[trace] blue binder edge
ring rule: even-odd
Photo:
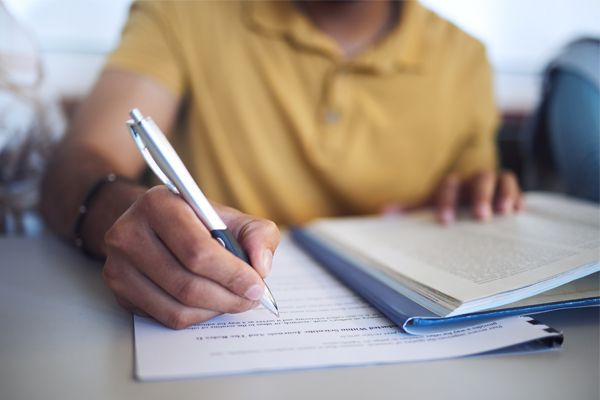
[[[302,228],[293,226],[289,230],[294,241],[313,258],[348,286],[363,297],[405,331],[414,334],[425,334],[449,331],[514,316],[532,314],[567,308],[600,306],[600,297],[587,298],[578,300],[496,310],[443,318],[389,287],[378,280],[355,267],[350,260],[339,254],[326,244]]]

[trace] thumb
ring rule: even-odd
[[[266,278],[270,272],[274,253],[280,241],[280,233],[276,224],[269,220],[245,214],[231,208],[213,204],[216,210],[248,255],[252,265],[262,278]]]

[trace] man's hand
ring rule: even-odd
[[[179,197],[173,195],[164,185],[149,190],[128,209],[106,233],[107,258],[103,273],[104,279],[115,295],[118,303],[124,308],[138,315],[152,316],[171,328],[180,329],[205,321],[223,313],[236,313],[246,311],[258,305],[257,301],[264,295],[264,284],[262,279],[270,273],[273,254],[280,240],[280,234],[275,224],[267,220],[246,215],[230,208],[212,204],[249,255],[252,266],[237,258],[215,241],[190,207]]]
[[[516,211],[525,211],[525,203],[514,173],[507,171],[501,171],[497,173],[491,172],[481,172],[468,181],[462,181],[455,175],[450,175],[443,180],[437,190],[434,201],[438,220],[443,224],[450,224],[455,220],[457,207],[461,201],[469,203],[474,217],[481,221],[489,220],[495,212],[504,215],[509,215]]]
[[[215,205],[216,210],[250,256],[251,267],[220,246],[185,202],[165,187],[147,188],[120,180],[103,186],[96,195],[83,220],[80,237],[87,252],[99,258],[108,257],[102,274],[121,306],[139,315],[151,315],[168,326],[180,329],[209,319],[224,312],[240,312],[252,308],[265,291],[262,278],[268,275],[273,254],[279,241],[279,231],[272,222],[248,216],[229,208]],[[129,109],[138,107],[153,118],[166,134],[172,129],[181,99],[153,79],[122,70],[112,69],[104,72],[88,98],[81,106],[67,134],[60,145],[44,179],[41,204],[43,213],[50,226],[69,240],[75,240],[74,228],[87,194],[98,180],[110,173],[135,179],[147,165],[125,127]]]

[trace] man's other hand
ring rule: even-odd
[[[501,171],[496,173],[492,172],[483,172],[479,173],[469,180],[461,181],[457,175],[449,175],[441,182],[435,195],[435,203],[437,219],[443,224],[451,224],[456,218],[457,207],[462,202],[469,204],[473,216],[479,221],[487,221],[496,213],[503,215],[510,215],[516,211],[524,211],[526,206],[515,175],[509,171]]]

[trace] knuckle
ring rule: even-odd
[[[262,219],[263,229],[266,230],[268,232],[275,232],[279,233],[279,230],[277,226],[274,222],[270,220],[264,219],[263,221]]]
[[[105,282],[110,288],[114,288],[118,282],[120,282],[124,276],[120,268],[114,263],[110,262],[110,258],[106,263],[102,271],[102,275]]]
[[[145,196],[148,200],[153,201],[157,199],[159,199],[165,196],[165,194],[170,193],[170,191],[163,185],[158,185],[151,188],[147,191],[146,190]]]
[[[148,227],[145,222],[141,219],[132,215],[131,213],[127,212],[116,221],[106,232],[103,239],[109,251],[118,252],[124,254],[134,252],[139,248],[139,244],[146,242],[149,231]]]
[[[251,308],[254,303],[253,301],[246,300],[242,298],[239,298],[231,304],[228,308],[226,312],[231,314],[235,314],[240,313],[247,311]]]
[[[165,325],[171,328],[176,330],[180,330],[185,328],[193,324],[193,322],[190,317],[189,313],[184,309],[178,308],[178,309],[171,311],[168,315],[165,321]]]
[[[247,282],[249,282],[248,275],[242,268],[238,268],[232,271],[227,280],[226,285],[231,290],[235,293],[240,293],[240,290],[234,290],[237,288],[241,288],[247,286]]]
[[[204,291],[204,284],[200,281],[196,279],[186,279],[184,283],[180,285],[180,286],[177,292],[176,297],[180,302],[186,305],[194,305],[198,304],[199,299]]]
[[[123,251],[130,249],[137,243],[139,243],[143,241],[142,237],[146,231],[135,225],[137,224],[128,217],[118,219],[104,235],[104,241],[108,248]]]
[[[106,232],[104,236],[104,240],[108,247],[118,248],[122,248],[127,239],[127,235],[125,235],[123,229],[121,229],[119,225],[115,224]]]
[[[279,243],[281,235],[277,224],[270,220],[261,218],[256,218],[244,225],[240,230],[238,235],[238,239],[242,242],[248,239],[252,238],[253,241],[259,238],[269,238],[275,240],[275,244]]]
[[[165,198],[165,190],[169,191],[165,187],[159,186],[155,186],[144,193],[137,201],[136,208],[139,208],[142,212],[147,213],[161,212],[162,204]]]
[[[273,239],[276,245],[280,242],[281,236],[281,232],[280,234],[279,228],[276,223],[270,220],[264,220],[265,228],[267,235]]]
[[[154,212],[158,198],[157,191],[154,187],[145,193],[139,200],[137,205],[140,210],[145,213],[149,213]]]
[[[241,241],[248,237],[255,231],[259,228],[259,224],[258,220],[254,220],[245,224],[240,230],[238,236],[238,240]]]
[[[184,262],[192,272],[198,273],[204,270],[204,266],[210,262],[209,257],[210,259],[209,251],[201,246],[189,246],[185,249]]]

